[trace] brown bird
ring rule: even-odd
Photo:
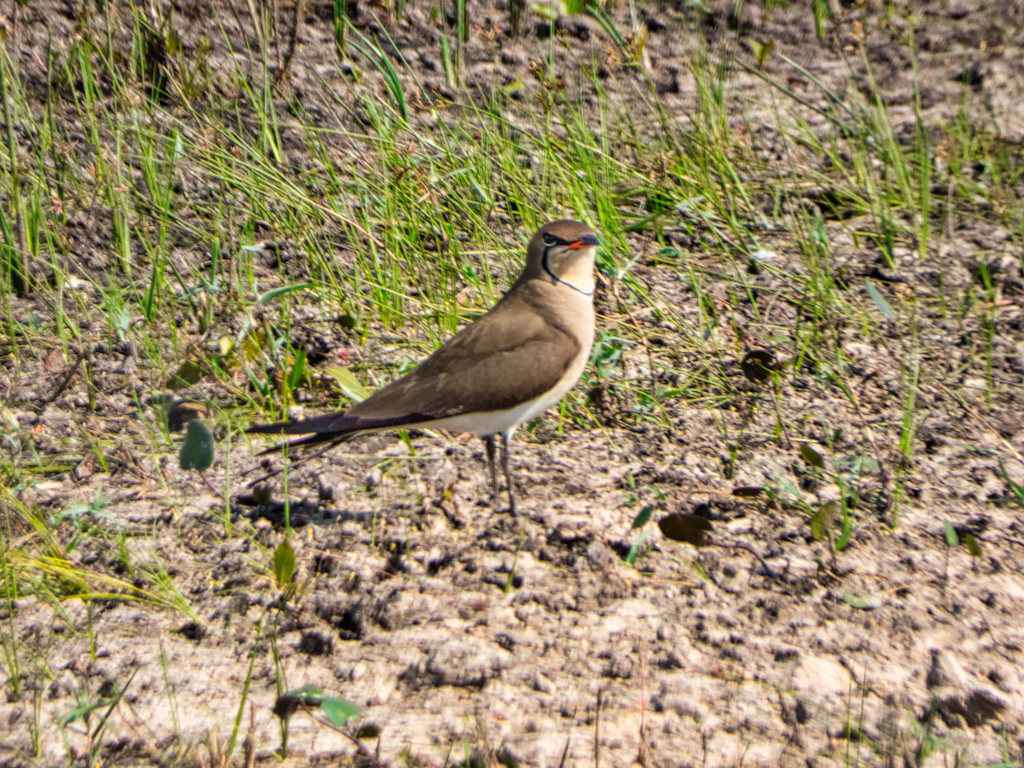
[[[495,439],[500,435],[503,449],[502,464],[512,514],[516,511],[509,462],[508,441],[519,425],[558,403],[581,376],[592,348],[595,325],[592,297],[595,285],[594,268],[598,240],[592,228],[578,221],[560,220],[544,225],[529,242],[524,270],[511,288],[490,311],[460,331],[410,373],[394,381],[345,411],[304,420],[249,427],[249,433],[314,434],[267,450],[344,440],[364,432],[405,428],[442,428],[454,433],[473,432],[484,438],[495,501],[498,495]]]

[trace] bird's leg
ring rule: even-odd
[[[502,434],[502,466],[506,482],[511,514],[516,516],[516,510],[515,501],[513,493],[513,487],[509,461],[509,436],[507,432]]]
[[[484,439],[491,479],[493,503],[497,506],[498,496],[498,484],[496,470],[495,451],[496,453],[495,439],[495,435],[487,435],[482,438]]]

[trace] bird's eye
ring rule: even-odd
[[[555,245],[560,241],[557,237],[550,233],[546,233],[543,237],[543,241],[546,246],[551,246]]]

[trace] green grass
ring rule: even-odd
[[[913,135],[900,135],[867,58],[848,64],[865,72],[842,99],[791,60],[767,58],[779,70],[819,87],[812,106],[766,72],[763,104],[732,95],[733,60],[695,43],[691,61],[697,99],[692,114],[672,114],[642,68],[642,44],[621,28],[613,41],[634,78],[628,104],[604,91],[600,64],[553,36],[544,58],[519,74],[532,97],[519,100],[516,88],[465,84],[466,2],[455,1],[456,28],[439,19],[439,48],[452,98],[429,92],[387,35],[368,35],[345,21],[345,2],[333,6],[339,77],[320,76],[316,97],[283,99],[280,66],[291,59],[284,32],[263,4],[252,19],[256,48],[234,49],[222,17],[214,37],[186,50],[169,23],[130,6],[105,14],[86,4],[80,34],[47,52],[42,81],[29,86],[7,42],[0,49],[0,352],[11,384],[39,374],[45,353],[57,349],[76,374],[51,399],[79,395],[88,414],[111,383],[93,362],[97,346],[133,348],[146,392],[135,393],[140,427],[132,449],[153,462],[176,451],[177,436],[146,416],[149,396],[174,387],[209,404],[219,436],[233,435],[250,422],[277,419],[300,399],[324,407],[349,401],[321,367],[336,364],[368,389],[384,383],[490,307],[517,276],[526,240],[548,218],[570,216],[589,220],[601,233],[601,331],[585,384],[566,399],[559,427],[671,429],[677,407],[712,410],[732,468],[772,447],[800,460],[789,435],[826,444],[838,462],[817,474],[844,492],[843,516],[853,527],[869,513],[859,506],[864,459],[882,465],[894,484],[883,522],[896,528],[916,453],[926,387],[940,386],[976,403],[962,382],[980,378],[986,406],[1006,391],[1005,319],[997,307],[999,275],[983,263],[978,279],[953,292],[924,284],[911,275],[915,259],[938,258],[934,242],[955,216],[1005,225],[1018,247],[1024,234],[1020,155],[963,106],[955,121],[938,128],[925,122],[915,88]],[[68,598],[137,600],[192,617],[189,601],[160,562],[125,554],[136,583],[80,565],[69,555],[83,542],[115,542],[99,501],[53,518],[33,498],[31,490],[92,455],[103,470],[128,464],[113,439],[76,420],[71,437],[43,452],[14,416],[16,386],[0,402],[0,475],[3,540],[0,586],[7,608],[3,650],[8,695],[22,698],[24,676],[36,674],[14,634],[12,604],[27,594],[59,607]],[[852,370],[843,342],[853,333],[896,364],[896,415],[872,431],[861,414],[865,372]],[[859,434],[837,437],[834,424],[808,424],[779,406],[779,395],[796,385],[849,407]],[[784,362],[769,388],[752,385],[736,373],[746,350],[771,346]],[[943,335],[921,333],[925,324],[947,333],[980,333],[980,352],[954,367],[942,367]],[[309,338],[318,335],[348,344],[360,360],[309,364]],[[867,281],[850,251],[875,251],[886,279]],[[607,409],[587,397],[596,388],[613,393]],[[609,34],[610,17],[595,6],[594,14]],[[919,71],[912,35],[904,44]],[[815,3],[819,35],[825,16]],[[224,497],[235,489],[225,472]]]

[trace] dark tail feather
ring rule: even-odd
[[[354,437],[360,432],[392,428],[400,428],[431,420],[431,417],[417,414],[396,417],[378,418],[363,418],[348,416],[343,413],[334,413],[302,420],[250,426],[245,432],[253,434],[311,434],[307,437],[294,441],[281,443],[261,451],[256,455],[263,455],[287,448],[319,444],[327,442],[339,442]]]
[[[336,433],[325,432],[312,435],[298,440],[282,442],[257,452],[255,456],[261,456],[282,451],[286,448],[292,448],[327,443],[338,443],[355,437],[357,433],[344,433],[340,434]]]
[[[246,431],[247,433],[270,434],[297,434],[320,433],[334,433],[338,436],[366,428],[359,425],[365,420],[347,416],[343,413],[334,413],[308,419],[250,426]]]

